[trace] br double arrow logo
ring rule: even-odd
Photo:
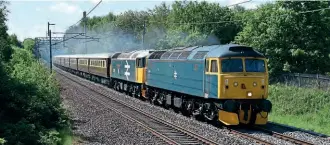
[[[129,66],[127,59],[126,61],[126,65],[123,67],[127,69],[126,70],[124,74],[125,75],[127,80],[129,80],[130,72],[129,73],[130,64]]]
[[[174,71],[174,76],[175,80],[177,77],[177,73],[178,72]]]

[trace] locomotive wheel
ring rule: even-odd
[[[198,109],[196,109],[193,113],[194,118],[199,121],[204,121],[205,120],[202,114],[203,114],[203,112],[202,108],[203,108],[201,104],[200,104]]]
[[[186,116],[190,117],[192,115],[192,111],[194,107],[193,106],[193,102],[191,101],[187,101],[182,104],[182,108],[181,111],[184,116]]]
[[[128,95],[132,97],[132,93],[133,89],[132,90],[132,85],[131,84],[127,87],[129,87],[128,90]]]
[[[157,105],[157,100],[158,92],[153,92],[153,96],[152,94],[151,97],[152,95],[151,104]]]

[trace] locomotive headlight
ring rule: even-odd
[[[238,82],[234,82],[234,86],[237,87],[238,86]]]
[[[228,79],[225,80],[225,85],[228,85]]]
[[[257,85],[257,83],[255,82],[253,82],[253,86],[256,87]]]
[[[264,79],[262,79],[261,82],[262,85],[264,85]]]
[[[247,95],[249,97],[251,97],[252,96],[252,92],[248,92]]]

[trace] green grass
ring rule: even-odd
[[[64,128],[66,129],[62,129],[60,132],[61,144],[64,145],[72,145],[73,143],[74,135],[73,137],[72,132],[70,128]]]
[[[63,145],[69,145],[76,144],[82,141],[83,139],[78,136],[73,135],[72,131],[69,127],[64,129],[63,128],[60,132],[59,131],[61,140],[60,144]]]
[[[272,112],[270,114],[269,120],[275,122],[309,130],[325,134],[330,135],[330,92],[314,89],[305,88],[301,88],[276,84],[277,85],[271,85],[269,91],[269,100],[272,102],[273,106]]]

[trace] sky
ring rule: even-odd
[[[7,24],[8,28],[8,33],[17,35],[19,40],[22,41],[26,38],[46,37],[47,26],[47,22],[54,23],[56,26],[50,26],[51,32],[64,32],[67,28],[75,23],[82,18],[83,11],[87,12],[93,8],[100,0],[73,0],[69,1],[61,0],[11,0],[8,6],[9,11]],[[122,12],[129,10],[144,10],[151,9],[163,2],[159,0],[146,0],[142,1],[134,0],[127,1],[129,0],[103,0],[99,6],[93,11],[87,17],[102,16],[112,12],[115,14],[119,14]],[[205,1],[216,2],[223,6],[226,6],[243,2],[248,0],[207,0]],[[264,0],[252,0],[252,1],[245,3],[239,5],[249,8],[255,8],[262,3],[267,2]],[[166,3],[169,4],[173,3],[173,1],[165,0]],[[60,34],[56,34],[57,38],[62,36]]]

